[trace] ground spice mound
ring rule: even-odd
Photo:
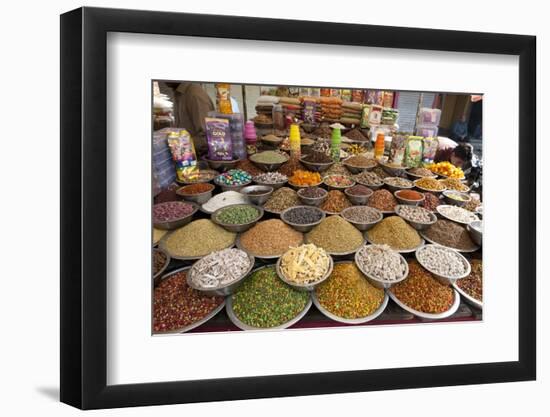
[[[409,262],[409,273],[407,278],[403,281],[393,286],[391,290],[396,297],[403,303],[415,310],[426,313],[438,314],[449,310],[454,302],[454,292],[450,287],[441,283],[429,272],[420,266],[415,260]]]
[[[315,290],[320,304],[331,313],[339,317],[347,319],[354,319],[366,317],[374,313],[381,305],[384,299],[384,290],[377,288],[370,284],[354,263],[342,263],[340,264],[335,264],[333,271],[329,278],[318,286]]]
[[[391,216],[384,219],[367,232],[367,236],[372,243],[379,244],[385,244],[396,250],[405,250],[412,249],[420,245],[421,241],[421,238],[415,229],[408,224],[401,218],[397,216]]]
[[[344,209],[352,206],[352,204],[342,191],[337,190],[333,190],[328,192],[328,198],[324,201],[320,207],[324,211],[332,213],[340,213]]]
[[[255,255],[264,256],[281,256],[291,247],[300,246],[303,242],[303,234],[295,230],[279,219],[272,219],[257,223],[254,227],[243,233],[240,237],[240,242],[244,250],[248,251]]]
[[[290,188],[286,187],[282,187],[275,191],[264,205],[264,209],[278,213],[290,207],[296,206],[300,204],[299,198],[296,192]]]
[[[483,300],[482,268],[482,261],[478,259],[470,260],[471,268],[471,273],[465,278],[457,280],[457,284],[459,288],[475,299],[481,301]]]
[[[328,252],[336,253],[352,251],[357,249],[362,245],[364,241],[362,233],[349,222],[339,216],[331,216],[326,218],[306,235],[308,243],[312,243],[324,249]]]
[[[164,332],[181,328],[199,321],[210,313],[223,302],[224,298],[217,296],[207,296],[203,293],[189,287],[186,282],[186,271],[181,271],[161,281],[158,286],[154,289],[153,314],[153,332]]]
[[[466,228],[456,223],[449,220],[440,219],[426,230],[424,231],[424,235],[436,243],[459,250],[472,250],[478,247],[472,240]]]

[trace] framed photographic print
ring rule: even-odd
[[[528,36],[146,11],[82,8],[61,15],[61,210],[61,401],[85,409],[533,380],[536,374],[535,38]]]

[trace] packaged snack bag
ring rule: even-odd
[[[406,142],[405,161],[405,165],[409,167],[417,167],[421,166],[423,150],[423,138],[416,136],[409,136]]]
[[[168,145],[172,154],[172,157],[175,163],[176,173],[179,180],[183,180],[187,176],[191,175],[198,170],[196,154],[193,141],[190,134],[184,128],[179,130],[170,132],[168,136]]]
[[[407,136],[404,132],[398,132],[393,136],[390,148],[389,158],[389,162],[398,165],[403,165],[405,157],[406,144]]]
[[[360,124],[361,128],[367,128],[369,125],[368,120],[369,122],[370,107],[371,109],[370,105],[363,105],[362,111]]]
[[[229,122],[227,119],[213,118],[206,117],[205,120],[205,125],[209,155],[209,159],[214,160],[233,160],[233,153]]]
[[[426,137],[423,141],[423,153],[422,162],[426,164],[428,163],[432,163],[434,160],[438,146],[438,139],[436,138],[430,137]]]
[[[369,126],[375,125],[379,125],[381,123],[383,107],[378,105],[371,105],[370,107],[369,118],[368,122]]]

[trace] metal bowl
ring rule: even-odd
[[[413,248],[407,249],[400,249],[390,248],[393,250],[399,253],[410,253],[414,252],[425,244],[425,240],[421,237],[420,242],[420,244]],[[368,232],[365,233],[365,238],[368,243],[373,244],[379,244],[381,243],[376,243],[370,240],[368,236]]]
[[[467,203],[471,201],[471,198],[467,193],[454,190],[447,190],[443,192],[444,199],[447,203],[451,205],[455,205],[461,207],[465,206]],[[464,200],[460,200],[452,198],[451,195],[453,194],[457,194],[465,198]]]
[[[222,227],[228,231],[235,233],[240,233],[246,231],[252,227],[263,217],[264,211],[262,207],[249,204],[233,204],[217,209],[211,216],[211,220],[218,225]],[[224,223],[218,220],[217,217],[221,211],[233,207],[240,207],[238,206],[253,207],[258,210],[258,214],[255,219],[246,223],[242,224],[230,224]],[[199,236],[196,238],[200,238]]]
[[[404,178],[398,177],[387,177],[382,180],[383,182],[388,188],[391,192],[395,192],[401,190],[411,189],[414,187],[414,183],[410,180],[406,180],[410,182],[410,186],[398,186],[390,184],[389,181],[397,178],[405,180]]]
[[[158,229],[167,230],[173,230],[181,227],[186,225],[191,222],[192,218],[199,208],[199,206],[192,202],[187,202],[184,204],[189,204],[193,206],[192,212],[180,218],[175,220],[162,222],[154,223],[154,227]]]
[[[186,326],[171,330],[162,332],[154,332],[154,335],[160,335],[175,334],[184,333],[198,327],[207,322],[219,313],[226,305],[225,299],[221,304],[201,319],[197,321]],[[173,275],[182,271],[185,271],[191,268],[189,265],[185,267],[179,268],[161,277],[160,280],[161,281],[168,278]]]
[[[375,211],[379,213],[379,218],[376,220],[372,222],[364,223],[353,221],[346,217],[346,212],[354,207],[348,207],[341,211],[340,215],[343,218],[347,221],[355,226],[358,230],[362,231],[366,231],[372,228],[373,227],[383,219],[383,214],[379,210],[372,207],[367,207],[370,209]]]
[[[401,197],[399,194],[401,190],[396,190],[395,192],[394,190],[394,195],[400,204],[406,205],[419,206],[425,199],[425,198],[424,194],[420,193],[421,195],[421,199],[417,200],[413,200]]]
[[[473,226],[472,228],[473,225],[482,227],[482,222],[481,220],[477,220],[467,225],[466,227],[470,235],[470,236],[475,243],[480,246],[482,245],[482,231],[480,230],[476,230]]]
[[[349,187],[344,190],[344,193],[349,200],[353,205],[366,205],[373,193],[372,189],[369,188],[370,192],[365,195],[354,195],[349,193],[349,190],[353,187]]]
[[[199,178],[194,178],[192,181],[189,177],[182,179],[176,178],[176,183],[184,185],[189,185],[199,183],[207,183],[213,180],[217,176],[219,175],[219,172],[211,169],[200,169],[196,175]]]
[[[277,170],[289,160],[289,156],[286,154],[281,152],[280,155],[285,158],[284,161],[280,162],[266,163],[255,161],[254,157],[260,153],[254,154],[249,157],[249,160],[256,166],[260,169],[267,172],[275,171]]]
[[[358,252],[360,251],[356,251],[354,259],[355,263],[359,269],[367,278],[372,285],[378,288],[385,289],[389,288],[395,284],[400,282],[407,278],[409,271],[408,263],[404,257],[399,253],[395,251],[399,257],[401,262],[405,267],[405,271],[402,277],[392,281],[383,280],[369,273],[364,269],[358,261],[359,257]],[[369,246],[374,246],[372,245],[366,245]]]
[[[348,188],[353,187],[356,183],[356,181],[351,177],[347,176],[345,176],[351,180],[351,184],[338,186],[339,185],[332,185],[327,182],[328,179],[333,176],[342,176],[340,175],[328,175],[323,178],[323,182],[329,189],[330,190],[344,190]]]
[[[280,330],[285,329],[297,323],[306,315],[312,305],[311,296],[303,310],[291,320],[278,326],[267,328],[261,328],[250,326],[241,321],[235,314],[233,308],[233,300],[232,295],[226,298],[226,311],[229,318],[232,323],[236,326],[242,330],[247,331],[265,331]]]
[[[153,280],[155,287],[160,282],[160,278],[168,266],[170,262],[171,258],[169,254],[164,250],[159,248],[155,248],[154,247],[153,252],[158,252],[164,254],[165,258],[165,263],[157,273],[153,275]]]
[[[265,203],[270,197],[274,190],[273,186],[255,185],[251,185],[242,188],[239,192],[248,198],[251,203],[257,205],[261,205]],[[256,191],[264,193],[260,194],[249,194]]]
[[[370,315],[360,318],[352,319],[348,319],[337,316],[330,312],[322,306],[317,296],[315,291],[312,291],[312,297],[313,303],[321,313],[330,319],[342,323],[354,325],[363,324],[373,320],[382,314],[386,308],[389,300],[389,297],[387,293],[384,294],[383,300],[380,306]]]
[[[456,220],[444,214],[441,210],[442,208],[449,207],[454,207],[451,205],[440,205],[436,207],[436,209],[437,213],[441,216],[449,220],[460,224],[467,225],[472,222],[477,220],[468,221],[470,222]],[[478,221],[479,219],[475,213],[468,212],[471,213]],[[462,209],[466,211],[468,211],[466,209]]]
[[[420,234],[427,242],[441,246],[447,247],[447,248],[455,250],[458,252],[465,253],[471,253],[477,251],[481,247],[476,245],[475,247],[468,249],[460,249],[444,245],[433,240],[426,236],[423,230],[422,230],[418,232],[420,233]]]
[[[482,310],[483,308],[483,302],[472,297],[459,287],[457,282],[454,282],[452,286],[461,296],[467,303],[473,306],[478,309]]]
[[[316,207],[303,205],[304,206],[297,206],[291,207],[286,209],[281,212],[280,217],[282,221],[290,226],[294,229],[300,232],[304,233],[308,232],[323,221],[325,219],[326,215],[322,210]],[[321,218],[316,222],[304,224],[299,224],[290,222],[285,218],[287,213],[298,208],[304,208],[310,210],[315,211],[321,214]]]
[[[365,186],[369,188],[374,191],[378,190],[379,189],[384,186],[384,183],[382,182],[379,184],[370,184],[360,180],[354,179],[358,185],[359,184],[360,184]]]
[[[418,182],[420,179],[413,181],[414,186],[418,189],[424,192],[429,192],[434,194],[438,194],[444,192],[442,191],[446,191],[446,187],[445,187],[442,189],[437,191],[437,190],[428,189],[418,185]]]
[[[214,180],[214,183],[220,187],[222,191],[222,192],[229,191],[234,191],[238,192],[239,191],[243,188],[251,184],[252,180],[250,180],[245,183],[238,185],[223,185]]]
[[[435,276],[441,283],[451,285],[459,279],[467,277],[471,272],[471,266],[467,259],[461,254],[457,250],[446,247],[439,245],[435,245],[426,245],[420,248],[415,252],[415,256],[418,262],[423,268],[427,270]],[[458,276],[450,276],[442,275],[431,269],[424,263],[420,260],[419,253],[425,250],[431,246],[438,246],[448,251],[450,251],[458,255],[466,268],[466,271],[462,274]]]
[[[377,165],[374,165],[370,167],[361,167],[355,166],[350,164],[344,160],[342,163],[352,174],[358,174],[364,171],[370,171],[374,169]]]
[[[192,282],[192,278],[196,273],[195,265],[198,263],[196,262],[192,265],[190,270],[186,277],[187,283],[190,287],[199,291],[205,294],[213,296],[227,296],[232,294],[239,286],[242,282],[245,277],[249,274],[254,267],[255,261],[255,257],[248,253],[247,254],[249,262],[249,266],[243,274],[234,281],[228,284],[220,286],[213,288],[204,288],[196,285]]]
[[[222,160],[212,160],[205,157],[203,159],[208,165],[211,169],[215,170],[219,170],[226,171],[235,168],[241,160],[242,159]]]
[[[418,317],[425,319],[435,320],[447,318],[453,315],[457,311],[460,304],[460,296],[458,292],[453,288],[454,296],[454,301],[450,308],[445,312],[436,314],[430,313],[426,313],[418,311],[408,306],[399,300],[393,293],[389,288],[388,293],[389,297],[401,308]]]
[[[334,161],[323,163],[317,163],[305,161],[303,158],[300,158],[300,163],[304,165],[308,170],[316,172],[323,172],[330,168],[334,163]]]
[[[430,222],[426,223],[422,223],[410,220],[410,219],[400,214],[400,210],[402,206],[403,205],[397,205],[395,209],[395,213],[402,218],[412,226],[415,230],[419,231],[424,230],[428,228],[432,225],[437,222],[437,216],[432,212],[422,207],[418,207],[421,209],[425,210],[429,215],[431,219]]]
[[[407,167],[399,166],[401,167],[396,167],[388,164],[384,162],[379,162],[379,165],[389,174],[395,177],[400,176],[406,171]]]
[[[245,248],[242,244],[241,239],[241,235],[239,234],[236,239],[236,247],[248,253],[253,256],[257,259],[269,260],[278,258],[284,254],[284,252],[276,255],[260,255],[249,250]],[[303,238],[302,237],[302,242],[299,244],[303,243]]]
[[[209,200],[212,196],[215,186],[211,184],[207,184],[211,187],[210,190],[201,193],[191,194],[186,194],[184,188],[188,187],[189,185],[180,188],[176,190],[176,194],[182,197],[184,200],[193,202],[201,205]]]
[[[410,180],[414,181],[418,179],[421,179],[426,177],[435,178],[433,179],[437,178],[437,174],[433,174],[433,173],[430,175],[424,176],[412,173],[408,170],[407,169],[406,173]]]
[[[255,180],[253,180],[255,184],[263,186],[269,186],[276,190],[282,187],[286,184],[288,180],[276,183],[265,183],[258,181],[254,179]]]
[[[333,270],[334,262],[332,258],[329,253],[329,265],[328,269],[324,275],[317,281],[313,283],[305,284],[300,284],[289,281],[284,275],[281,270],[280,267],[282,256],[277,260],[276,266],[276,270],[277,274],[281,280],[290,286],[297,290],[302,291],[313,291],[317,286],[323,282],[329,277]]]
[[[307,197],[302,195],[303,191],[307,189],[308,188],[302,188],[297,191],[297,194],[302,204],[309,206],[320,206],[328,197],[328,193],[325,189],[321,188],[318,188],[323,191],[323,195],[319,197]],[[313,187],[311,188],[315,188],[317,187]]]

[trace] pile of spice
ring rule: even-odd
[[[436,219],[432,216],[434,215],[424,208],[417,206],[405,205],[401,205],[396,208],[396,213],[401,217],[407,220],[412,222],[425,224],[432,223]]]
[[[424,208],[430,211],[435,211],[436,207],[440,205],[441,204],[441,200],[435,195],[431,193],[427,192],[423,194],[425,198],[422,204]]]
[[[264,209],[272,212],[279,213],[288,208],[299,205],[300,203],[297,193],[293,190],[287,187],[282,187],[274,192],[269,199],[264,205]]]
[[[296,170],[290,178],[289,176],[289,183],[298,186],[311,186],[318,185],[321,181],[321,177],[319,173],[305,170]]]
[[[317,298],[322,307],[336,316],[346,319],[356,319],[366,317],[374,313],[381,305],[384,299],[384,290],[377,288],[370,284],[355,264],[351,263],[334,264],[334,268],[329,278],[318,286],[315,290]]]
[[[153,245],[157,244],[160,240],[168,231],[155,228],[153,228]]]
[[[445,186],[438,180],[434,178],[428,177],[424,177],[420,179],[415,181],[414,183],[417,187],[430,191],[441,191],[445,190]]]
[[[477,215],[461,207],[454,206],[450,205],[442,205],[437,208],[437,210],[440,214],[454,221],[461,223],[470,223],[479,219]]]
[[[384,219],[367,232],[367,236],[370,241],[375,244],[386,244],[396,251],[413,249],[421,244],[421,238],[415,229],[414,229],[401,218],[397,216],[391,216]]]
[[[323,123],[313,131],[313,135],[318,136],[316,137],[327,139],[331,138],[332,130],[329,126],[329,124],[327,123]]]
[[[224,249],[234,244],[236,234],[225,230],[208,219],[201,219],[192,222],[187,225],[172,232],[165,240],[165,248],[172,257],[199,257],[204,256],[214,251]]]
[[[465,278],[461,279],[457,281],[457,286],[467,294],[473,298],[481,302],[483,301],[482,294],[483,296],[482,269],[482,261],[478,259],[470,260],[471,266],[471,273]]]
[[[377,165],[377,161],[375,159],[364,157],[366,156],[358,155],[354,155],[356,156],[352,156],[345,160],[345,163],[353,167],[362,168],[367,169],[375,167]]]
[[[167,257],[165,253],[159,250],[154,250],[153,253],[153,275],[155,275],[163,268],[166,263],[167,259]]]
[[[356,129],[352,129],[345,133],[345,137],[352,140],[357,141],[368,141],[368,140],[358,128],[354,128]]]
[[[270,266],[259,270],[250,275],[232,296],[232,306],[235,316],[242,322],[250,326],[258,328],[270,328],[282,325],[296,317],[306,306],[310,296],[308,292],[299,291],[292,288],[278,277],[274,267]]]
[[[223,208],[215,215],[215,220],[220,223],[224,224],[237,225],[246,224],[251,222],[257,219],[260,213],[256,207],[249,205],[236,205]]]
[[[340,162],[336,162],[327,170],[323,173],[324,176],[333,175],[343,175],[350,176],[351,172]]]
[[[277,184],[285,182],[289,179],[286,175],[276,172],[268,172],[266,173],[262,173],[254,177],[254,180],[256,183],[269,185],[272,184]]]
[[[264,172],[255,165],[248,159],[241,159],[236,166],[236,169],[242,170],[248,172],[251,176],[255,176]]]
[[[443,175],[450,178],[460,179],[464,178],[464,174],[461,168],[455,166],[446,160],[442,162],[434,163],[427,166],[432,172],[436,174]]]
[[[340,216],[331,216],[326,218],[306,235],[308,243],[312,243],[324,249],[330,253],[341,253],[355,251],[363,244],[364,240],[362,233],[350,223]]]
[[[188,286],[186,280],[186,271],[182,271],[172,275],[167,278],[162,280],[154,290],[153,313],[153,331],[158,333],[175,330],[188,326],[201,320],[223,303],[224,298],[217,296],[208,296]]]
[[[228,286],[243,277],[243,276],[251,266],[251,261],[246,252],[241,250],[232,248],[214,252],[202,258],[193,265],[190,272],[190,276],[192,284],[195,288],[204,289],[213,289]]]
[[[198,183],[189,185],[183,187],[178,190],[179,193],[185,195],[194,195],[203,193],[211,191],[215,188],[214,185],[207,183]]]
[[[351,195],[352,196],[367,196],[372,194],[373,193],[371,189],[363,185],[359,184],[358,184],[351,187],[346,190],[347,194]]]
[[[248,199],[240,193],[235,191],[228,191],[215,195],[202,205],[203,210],[212,213],[220,208],[225,207],[231,205],[240,204],[244,204],[248,203]]]
[[[178,188],[177,184],[171,184],[165,189],[161,190],[159,194],[157,194],[154,198],[154,204],[159,204],[164,202],[173,201],[180,201],[180,197],[177,194],[177,188]]]
[[[379,186],[383,184],[381,177],[376,173],[372,171],[363,171],[353,177],[356,182],[367,186]]]
[[[443,246],[446,246],[460,251],[463,250],[473,250],[477,248],[477,246],[472,240],[466,228],[454,222],[448,220],[440,219],[423,232],[426,237],[432,241]]]
[[[268,164],[282,163],[287,161],[288,157],[287,155],[277,151],[264,151],[252,155],[248,158],[253,162]]]
[[[379,281],[392,282],[398,281],[404,277],[407,268],[402,257],[386,245],[364,245],[357,253],[355,259],[360,268],[369,276]]]
[[[298,193],[300,196],[308,198],[319,198],[324,196],[328,193],[327,192],[326,190],[319,187],[307,187],[309,188],[304,188],[299,190]]]
[[[381,179],[387,178],[392,176],[393,175],[389,173],[384,170],[383,167],[379,166],[376,166],[371,172],[377,175]]]
[[[330,175],[324,177],[324,183],[327,185],[332,187],[345,188],[353,186],[356,182],[349,177],[350,176],[336,175]]]
[[[467,266],[460,255],[455,251],[451,249],[437,245],[427,245],[417,252],[416,256],[420,264],[431,272],[437,275],[450,278],[456,278],[465,274],[467,270]]]
[[[194,210],[195,206],[189,203],[180,201],[171,201],[167,202],[161,203],[153,205],[153,223],[160,223],[173,221],[178,220],[191,214]]]
[[[472,198],[471,200],[464,205],[464,208],[470,211],[475,212],[478,206],[479,207],[481,205],[481,201],[478,199],[476,199]]]
[[[396,192],[396,196],[403,199],[414,201],[418,201],[423,199],[423,194],[419,192],[412,190],[404,189],[406,190],[400,190]]]
[[[435,175],[428,169],[419,167],[415,167],[408,170],[408,172],[414,175],[424,177],[432,177]]]
[[[447,189],[452,190],[463,192],[467,192],[470,188],[459,180],[454,178],[447,178],[442,180],[441,181],[441,182]]]
[[[303,244],[303,234],[297,231],[278,219],[272,219],[260,222],[247,231],[240,235],[240,244],[244,249],[254,255],[261,256],[280,256],[290,248]]]
[[[298,207],[291,208],[282,215],[282,219],[289,223],[303,225],[307,224],[316,223],[320,221],[323,216],[323,212],[316,207],[306,206],[300,206]]]
[[[385,184],[395,187],[404,188],[412,188],[413,186],[413,182],[407,179],[399,177],[388,177],[383,180]]]
[[[219,185],[226,186],[237,186],[247,184],[251,182],[252,178],[251,174],[245,171],[238,169],[232,169],[221,174],[214,179],[214,182]]]
[[[409,273],[406,279],[392,287],[391,291],[401,302],[413,309],[425,313],[438,314],[448,311],[454,303],[454,294],[452,289],[448,286],[441,283],[429,272],[424,269],[414,260],[409,263]]]
[[[371,207],[365,206],[352,206],[341,213],[342,217],[347,220],[351,222],[358,223],[372,223],[378,221],[382,219],[382,213],[378,210]]]
[[[291,248],[281,257],[280,264],[280,271],[287,281],[294,284],[302,285],[313,284],[321,280],[326,275],[330,268],[331,263],[331,259],[324,249],[310,243],[293,248]]]
[[[332,158],[325,153],[322,152],[312,151],[306,155],[302,157],[302,160],[306,162],[315,163],[329,163],[333,162]]]
[[[287,177],[289,177],[293,175],[295,171],[300,170],[305,170],[304,166],[300,163],[299,159],[295,157],[291,157],[288,162],[284,164],[279,168],[278,172],[286,176]]]
[[[393,212],[397,203],[395,198],[392,193],[384,189],[379,189],[381,190],[376,190],[370,198],[369,197],[368,206],[375,208],[383,212]]]
[[[353,205],[347,198],[344,193],[338,190],[333,190],[328,192],[328,198],[321,204],[320,208],[324,211],[330,213],[340,213],[344,209]]]
[[[354,144],[348,145],[350,146],[344,149],[351,155],[360,155],[368,151],[369,150],[365,147],[356,143],[352,143]]]

